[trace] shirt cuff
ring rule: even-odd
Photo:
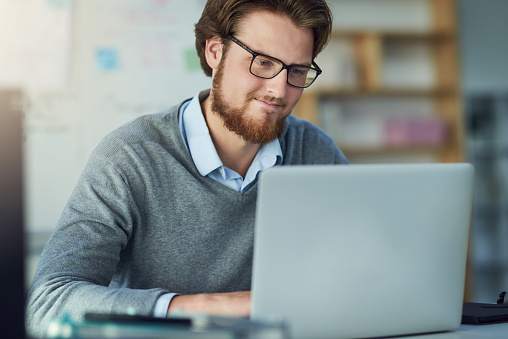
[[[154,309],[153,314],[154,318],[166,318],[170,302],[174,296],[179,295],[176,293],[167,293],[162,295],[157,299]]]

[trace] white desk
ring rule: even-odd
[[[70,322],[64,319],[60,322],[53,323],[53,329],[49,338],[88,338],[92,339],[101,338],[132,338],[136,337],[149,338],[179,338],[255,338],[283,338],[282,333],[280,328],[276,326],[274,331],[267,329],[268,332],[258,332],[250,336],[244,332],[212,332],[208,333],[204,332],[189,331],[175,328],[162,328],[158,327],[154,328],[141,327],[140,322],[135,326],[133,322],[130,327],[124,323],[121,325],[89,323],[86,322],[72,325],[72,331]],[[461,325],[456,331],[430,334],[401,336],[390,337],[394,339],[508,339],[508,323],[502,323],[491,325]],[[241,319],[239,324],[245,329],[249,328]],[[387,336],[382,338],[389,339]]]
[[[502,324],[484,325],[461,325],[456,331],[443,333],[429,334],[425,335],[397,337],[399,339],[407,338],[408,339],[508,339],[508,323],[500,323]]]

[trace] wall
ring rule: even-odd
[[[478,91],[506,91],[508,87],[508,45],[506,37],[508,30],[508,21],[506,16],[508,12],[508,2],[504,0],[460,0],[459,5],[461,44],[461,51],[462,57],[461,64],[463,79],[463,90],[467,93]]]
[[[476,170],[470,250],[473,258],[474,284],[475,301],[494,303],[498,294],[508,286],[508,248],[506,244],[508,240],[508,169],[508,116],[508,46],[506,38],[508,31],[508,21],[505,16],[508,11],[508,2],[503,0],[460,0],[460,21],[463,87],[468,129],[467,147],[468,151],[468,160],[474,164]]]
[[[0,0],[0,87],[18,88],[23,94],[22,104],[24,113],[25,215],[29,254],[28,271],[33,272],[40,252],[56,223],[92,150],[107,133],[139,115],[155,113],[194,95],[199,91],[210,86],[210,81],[201,70],[194,46],[194,24],[200,16],[206,0]]]
[[[141,114],[154,113],[193,95],[199,90],[209,86],[209,82],[200,69],[194,50],[193,24],[197,21],[204,5],[204,0],[185,1],[167,0],[77,0],[73,1],[39,0],[0,0],[0,7],[4,7],[0,19],[11,18],[0,24],[5,38],[0,40],[0,75],[0,85],[20,88],[24,91],[27,230],[41,232],[52,230],[91,151],[108,132]],[[5,33],[19,31],[17,35]]]

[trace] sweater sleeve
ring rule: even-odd
[[[139,213],[126,180],[120,171],[114,166],[100,153],[94,152],[86,166],[53,234],[42,253],[32,285],[27,297],[26,324],[28,335],[43,338],[49,321],[66,313],[74,320],[79,320],[86,312],[124,313],[128,310],[134,310],[137,314],[151,315],[157,299],[167,291],[157,288],[142,290],[109,287],[122,253],[128,244],[134,228],[140,218]]]

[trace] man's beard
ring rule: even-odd
[[[213,113],[218,115],[223,121],[225,127],[229,130],[235,133],[247,141],[257,144],[266,144],[280,137],[284,129],[285,121],[289,113],[278,117],[274,124],[269,119],[259,122],[245,114],[249,101],[254,100],[254,95],[248,95],[247,100],[243,107],[237,108],[232,107],[224,100],[221,82],[223,78],[224,69],[223,65],[224,55],[218,67],[215,76],[212,82],[212,92],[210,95],[211,105],[211,109]],[[284,108],[288,105],[281,99],[266,96],[257,98],[263,101],[280,105]],[[265,114],[277,114],[275,113],[262,113]]]

